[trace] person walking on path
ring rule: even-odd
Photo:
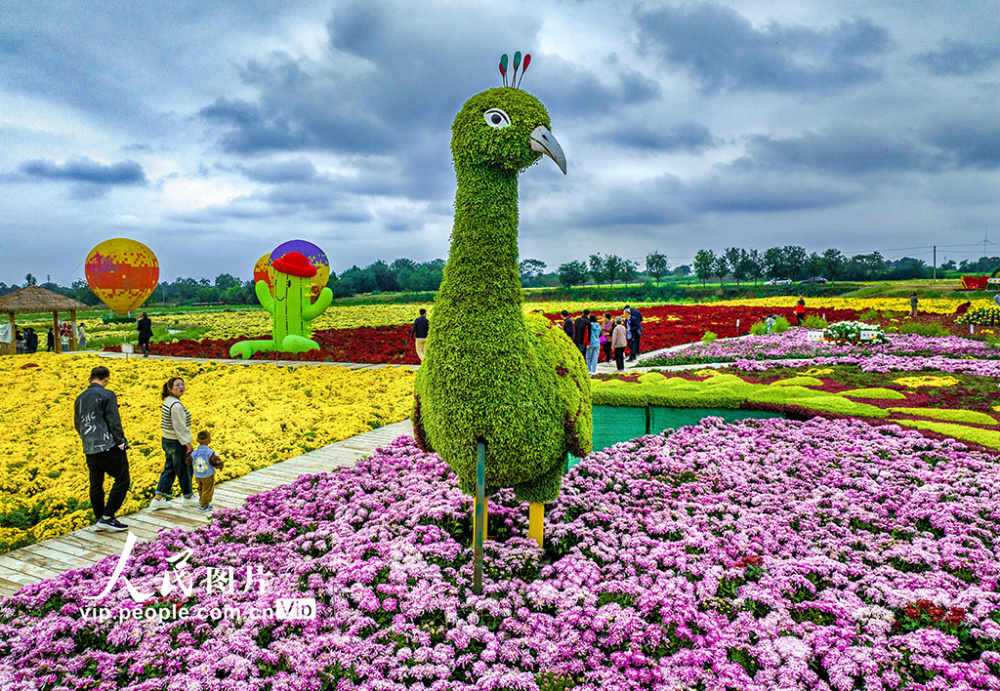
[[[172,377],[164,385],[161,392],[163,403],[161,410],[162,447],[165,453],[165,464],[158,482],[155,495],[150,505],[153,510],[157,510],[169,508],[169,501],[165,497],[171,493],[175,477],[178,482],[184,498],[184,504],[189,505],[196,501],[193,494],[190,470],[186,462],[186,453],[194,450],[191,432],[191,414],[179,400],[185,391],[185,383],[180,377]]]
[[[55,339],[54,333],[51,327],[50,327],[47,334],[46,341],[46,348],[48,352],[53,352],[54,349]]]
[[[596,374],[598,360],[600,348],[601,327],[596,314],[590,313],[589,320],[587,347],[585,357],[589,374]]]
[[[211,442],[211,436],[207,429],[199,432],[197,436],[198,446],[186,455],[186,463],[192,467],[194,476],[197,482],[201,507],[199,511],[206,513],[213,510],[212,500],[214,495],[215,477],[215,470],[223,467],[224,463],[210,446]]]
[[[78,327],[78,348],[82,350],[86,348],[86,331],[84,325],[81,323]]]
[[[564,320],[563,326],[563,330],[571,340],[574,338],[574,323],[567,310],[562,310],[561,315]]]
[[[586,337],[589,327],[590,322],[589,317],[590,313],[590,309],[584,309],[581,317],[576,319],[574,325],[573,341],[577,346],[583,356],[586,357]]]
[[[143,353],[143,356],[148,358],[150,346],[150,340],[153,335],[151,321],[146,312],[141,312],[141,318],[137,320],[138,336],[138,344],[140,349]]]
[[[614,329],[612,333],[612,347],[614,350],[614,354],[616,365],[616,371],[620,372],[624,371],[624,353],[627,343],[626,330],[621,317],[616,317]]]
[[[602,326],[600,340],[600,344],[602,348],[605,363],[610,365],[612,358],[611,333],[614,327],[614,323],[609,312],[605,312],[603,316],[604,320]]]
[[[128,445],[123,430],[115,394],[107,388],[110,377],[110,370],[102,365],[92,369],[88,387],[76,399],[74,405],[74,425],[81,440],[89,472],[90,499],[96,520],[94,530],[124,531],[129,527],[118,521],[114,515],[122,506],[130,485],[129,464],[126,451]],[[113,478],[114,482],[105,502],[103,485],[106,474]]]
[[[910,305],[911,309],[910,316],[912,318],[916,318],[918,310],[918,296],[916,292],[912,292],[910,299]]]
[[[429,320],[426,316],[427,309],[421,308],[419,311],[419,315],[411,327],[411,337],[414,341],[415,349],[417,356],[422,364],[425,354],[426,343],[429,331]]]
[[[621,318],[626,331],[626,337],[627,345],[630,355],[633,351],[633,334],[631,326],[632,323],[631,318],[631,310],[628,308],[624,308]],[[627,359],[630,361],[631,357]]]
[[[640,345],[642,329],[641,324],[642,320],[642,316],[638,309],[632,308],[627,304],[624,308],[629,310],[630,315],[629,319],[631,336],[632,343],[630,347],[630,361],[636,361],[640,353]]]
[[[794,309],[794,313],[796,318],[796,325],[799,326],[803,325],[805,314],[805,301],[803,296],[800,296],[798,301]]]

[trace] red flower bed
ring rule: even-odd
[[[785,317],[794,324],[793,310],[761,307],[697,305],[665,305],[639,308],[643,315],[642,352],[646,353],[672,346],[699,341],[707,331],[713,331],[720,339],[748,334],[751,325],[774,313]],[[312,335],[322,349],[299,354],[285,353],[258,353],[253,360],[288,360],[404,364],[419,364],[409,333],[410,325],[318,330]],[[224,339],[151,344],[151,354],[191,357],[229,359],[229,348],[236,342],[248,339]],[[855,320],[854,310],[823,310],[828,321]],[[547,314],[548,318],[561,324],[562,319],[559,315]],[[820,310],[808,310],[806,315],[819,314]],[[611,312],[613,316],[621,315],[621,310]],[[114,346],[105,350],[118,350]]]
[[[747,334],[754,323],[761,321],[772,314],[785,317],[790,323],[795,324],[794,308],[697,305],[664,305],[638,308],[643,316],[641,340],[641,352],[647,353],[664,348],[699,341],[709,330],[722,339]],[[824,313],[829,323],[857,319],[854,310],[811,310],[807,309],[806,316]],[[547,314],[548,318],[561,323],[562,319],[559,315]],[[612,317],[622,315],[620,310],[611,311]],[[603,315],[603,310],[598,310],[598,315]]]
[[[410,338],[410,325],[363,327],[352,329],[332,329],[313,332],[313,337],[322,348],[302,353],[278,353],[268,352],[255,354],[252,360],[276,360],[325,361],[363,363],[420,364]],[[183,340],[172,343],[151,343],[150,354],[159,355],[221,359],[229,359],[231,345],[249,338],[215,340]],[[114,346],[104,350],[118,350]]]

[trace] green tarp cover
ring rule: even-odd
[[[593,450],[601,450],[617,443],[652,433],[657,434],[666,429],[694,425],[706,417],[719,417],[729,423],[749,418],[762,419],[784,416],[767,412],[725,409],[608,406],[594,406],[593,411],[594,436],[593,441]],[[581,460],[573,456],[569,456],[567,468],[570,468]]]

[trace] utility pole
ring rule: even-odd
[[[933,246],[933,282],[936,283],[936,270],[937,266],[936,257],[936,246]]]

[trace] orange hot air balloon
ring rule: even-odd
[[[156,288],[159,276],[159,266],[157,258],[149,248],[137,241],[124,238],[117,238],[104,241],[91,250],[85,262],[85,272],[88,283],[95,294],[114,312],[123,315],[141,306]]]
[[[267,284],[272,296],[274,291],[274,270],[270,263],[271,254],[269,253],[262,256],[255,264],[253,272],[253,277],[254,283],[263,280]]]

